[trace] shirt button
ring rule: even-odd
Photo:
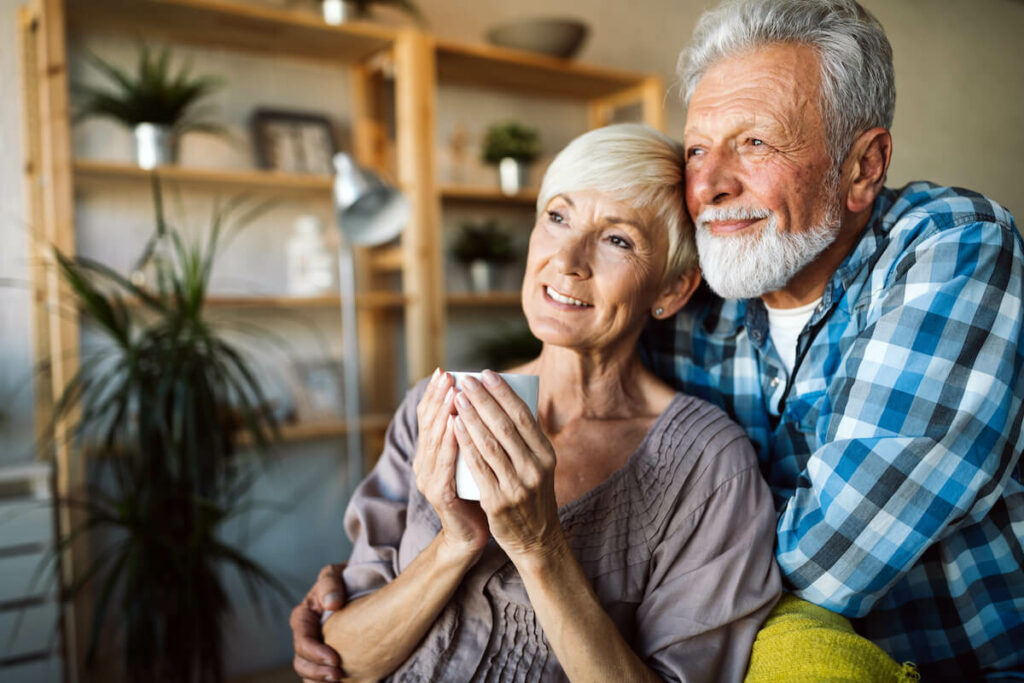
[[[780,382],[779,378],[777,377],[773,377],[770,381],[770,385],[774,388],[778,386]]]

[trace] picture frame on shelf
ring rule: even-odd
[[[323,174],[328,175],[333,173],[333,157],[339,151],[332,122],[327,116],[317,113],[265,108],[259,108],[253,112],[250,122],[251,132],[256,159],[260,168],[282,172],[304,174]]]
[[[314,359],[296,360],[292,362],[290,370],[293,392],[295,399],[297,417],[299,422],[314,422],[341,418],[344,412],[343,373],[342,362],[337,359]]]

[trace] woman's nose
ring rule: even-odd
[[[553,259],[554,264],[557,268],[560,274],[582,278],[589,277],[591,271],[589,261],[589,244],[584,236],[567,236],[563,240]]]
[[[688,163],[686,169],[687,195],[697,199],[700,206],[712,206],[739,195],[742,190],[742,184],[739,178],[737,165],[739,161],[734,151],[727,148],[718,147],[707,150],[697,161]]]

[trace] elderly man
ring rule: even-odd
[[[806,599],[852,618],[857,628],[897,659],[916,661],[926,681],[1024,677],[1024,490],[1019,460],[1024,444],[1024,264],[1021,241],[1009,212],[978,194],[919,182],[896,191],[882,187],[893,147],[889,132],[895,101],[891,48],[879,23],[853,0],[737,0],[704,14],[681,64],[686,93],[687,204],[697,226],[701,265],[710,288],[680,315],[649,330],[643,343],[650,366],[681,389],[720,404],[748,430],[779,508],[777,558],[791,589]],[[337,663],[332,653],[313,641],[316,613],[337,584],[328,567],[304,604],[293,612],[298,670],[314,673],[311,659]]]
[[[687,204],[696,224],[701,265],[707,283],[722,299],[711,296],[646,337],[649,362],[660,376],[673,378],[679,387],[720,404],[746,429],[757,447],[780,511],[776,556],[791,589],[801,597],[854,619],[857,629],[897,659],[917,661],[924,680],[973,680],[994,671],[1024,671],[1024,493],[1020,463],[1024,390],[1024,269],[1021,241],[1009,212],[979,194],[922,183],[891,191],[882,186],[890,158],[894,92],[891,48],[878,21],[852,0],[746,0],[724,4],[701,18],[681,70],[689,106],[685,131]]]

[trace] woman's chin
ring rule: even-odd
[[[568,327],[553,320],[546,319],[537,321],[530,321],[529,326],[531,333],[546,346],[553,346],[569,348],[577,348],[582,344],[583,340],[578,330],[569,329]]]

